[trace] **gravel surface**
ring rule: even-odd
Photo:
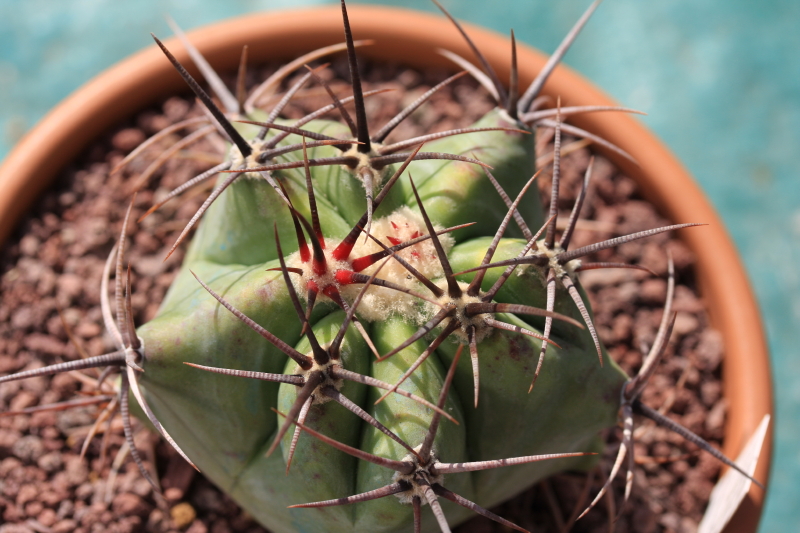
[[[10,373],[79,357],[79,349],[94,356],[114,349],[110,338],[103,334],[99,285],[104,262],[120,230],[129,194],[158,155],[181,137],[173,134],[138,158],[121,173],[108,177],[111,168],[148,136],[177,121],[202,114],[188,98],[174,97],[132,119],[93,144],[41,199],[3,249],[0,270],[0,373]],[[81,445],[103,405],[0,417],[0,533],[178,531],[223,533],[265,531],[159,439],[140,427],[135,440],[149,468],[156,468],[167,502],[158,502],[130,458],[118,453],[124,442],[119,418],[103,425],[81,460]],[[631,374],[641,365],[641,346],[650,346],[658,326],[665,295],[666,249],[672,250],[677,270],[676,309],[678,316],[667,356],[642,399],[717,445],[722,437],[726,406],[721,396],[721,336],[709,326],[702,301],[695,291],[691,252],[671,233],[602,252],[594,260],[633,262],[653,270],[659,277],[632,270],[589,271],[580,275],[594,308],[599,334],[612,357]],[[713,459],[674,435],[637,418],[635,483],[632,497],[615,526],[617,532],[695,531],[720,468]],[[163,264],[165,253],[209,190],[201,185],[147,218],[132,236],[129,257],[133,271],[133,308],[137,325],[153,317],[182,260],[182,249]],[[600,467],[589,473],[565,473],[545,481],[499,507],[497,513],[533,531],[563,531],[602,485],[618,446],[619,430],[608,431],[609,446]],[[639,197],[635,184],[598,156],[583,215],[571,247],[670,223]],[[392,134],[387,141],[467,125],[493,105],[473,81],[463,78],[440,93]],[[173,188],[219,161],[224,145],[212,135],[188,146],[154,172],[134,203],[133,219]],[[404,106],[447,75],[443,72],[417,72],[393,66],[366,69],[367,89],[380,85],[399,90],[366,100],[371,123],[381,125]],[[97,394],[91,382],[97,375],[87,371],[89,379],[67,374],[0,385],[0,410],[14,411]],[[562,184],[559,211],[569,213],[591,154],[587,147],[565,140],[572,150],[562,163]],[[607,531],[622,502],[622,478],[613,493],[571,529],[575,531]],[[320,88],[312,86],[300,93],[285,115],[294,118],[329,101]],[[350,94],[346,84],[335,79],[347,74],[344,62],[337,59],[325,73],[337,93]],[[456,529],[461,532],[507,531],[500,525],[478,517]],[[543,165],[552,151],[552,130],[540,130],[537,149]],[[543,192],[550,189],[547,169],[538,183]],[[271,70],[266,69],[250,74],[251,84]]]

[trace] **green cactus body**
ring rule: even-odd
[[[290,473],[285,473],[292,432],[283,437],[280,454],[264,455],[283,419],[271,409],[287,413],[296,399],[298,386],[210,374],[183,363],[293,375],[298,365],[225,309],[198,284],[191,272],[251,319],[303,353],[310,351],[280,272],[264,270],[278,267],[272,224],[276,224],[289,267],[297,261],[295,232],[289,211],[263,178],[241,177],[206,212],[186,260],[156,319],[138,329],[147,353],[140,382],[157,417],[201,470],[273,531],[405,531],[411,527],[412,509],[395,495],[353,505],[320,509],[286,509],[290,505],[347,496],[378,488],[392,482],[393,471],[349,456],[306,434],[300,434]],[[620,389],[626,377],[614,363],[599,366],[589,336],[567,323],[554,329],[553,339],[561,348],[549,345],[542,373],[532,393],[527,393],[542,342],[515,332],[492,330],[478,343],[481,382],[479,406],[473,407],[473,378],[469,356],[461,359],[445,408],[460,424],[443,419],[432,450],[438,460],[454,463],[548,453],[593,451],[598,430],[616,423]],[[448,162],[431,171],[436,162],[422,161],[409,166],[434,224],[441,226],[467,222],[475,204],[491,194],[498,200],[485,208],[487,220],[458,235],[448,256],[456,272],[479,264],[497,225],[507,210],[478,166],[466,172],[463,162]],[[564,469],[585,467],[591,459],[585,457],[547,461],[489,471],[444,475],[447,488],[486,507],[499,503],[545,476]],[[334,247],[363,213],[364,197],[355,178],[340,167],[310,168],[327,248]],[[383,390],[346,381],[339,391],[412,446],[420,445],[434,411],[404,396],[392,395],[375,405]],[[388,459],[402,460],[410,452],[333,401],[312,404],[305,425],[339,441]],[[431,305],[402,294],[406,311],[400,312],[373,303],[377,310],[358,312],[379,353],[385,354],[411,336],[434,312]],[[428,346],[423,338],[389,359],[378,363],[351,323],[342,346],[342,367],[393,384]],[[462,136],[455,150],[479,146],[510,191],[516,193],[533,171],[532,138],[519,134],[510,162],[502,163],[501,150],[484,145],[505,132]],[[459,341],[455,335],[446,341],[399,387],[435,403]],[[543,276],[531,267],[520,267],[494,300],[544,307]],[[401,179],[406,208],[397,212],[399,193],[377,210],[374,228],[392,228],[386,221],[413,225],[418,207]],[[321,345],[331,342],[345,315],[322,296],[310,320]],[[273,173],[284,185],[300,214],[309,214],[302,168]],[[407,258],[435,265],[431,279],[443,276],[431,248],[411,248]],[[514,258],[525,242],[503,238],[494,258]],[[541,319],[506,314],[497,318],[527,328],[541,327]],[[535,193],[522,209],[534,226],[543,222]],[[469,518],[470,511],[445,501],[444,511],[452,523]],[[451,191],[465,196],[461,210],[451,210]],[[489,269],[483,283],[485,291],[503,269]],[[321,122],[307,125],[316,131],[331,130],[336,126]],[[311,149],[308,157],[321,157],[330,147]],[[563,311],[581,318],[567,300]],[[476,183],[464,193],[460,189],[467,180]],[[428,233],[419,219],[414,232]],[[351,304],[354,297],[342,287],[342,292]],[[426,518],[426,528],[435,528],[434,520]],[[485,121],[498,120],[495,111]]]
[[[295,230],[284,203],[276,191],[259,174],[249,173],[239,178],[211,205],[209,217],[215,220],[214,224],[202,224],[194,237],[186,260],[188,265],[199,258],[221,264],[257,265],[276,258],[275,240],[273,236],[273,224],[277,224],[279,233],[284,242],[295,243]],[[351,173],[338,166],[326,166],[313,169],[318,195],[317,205],[322,226],[333,236],[344,236],[365,210],[366,202],[361,184]],[[296,209],[306,217],[310,216],[303,168],[285,170],[275,173],[285,188]],[[337,122],[319,120],[307,125],[307,129],[330,136],[347,137],[346,128]],[[377,214],[388,213],[401,204],[401,192],[398,190],[389,196]],[[308,158],[323,158],[338,155],[332,146],[308,148]],[[302,153],[290,152],[277,158],[276,163],[302,162]],[[245,124],[237,124],[237,129],[248,138],[253,137],[259,128]],[[254,112],[254,119],[266,119],[261,112]],[[283,140],[278,146],[290,145],[289,140]],[[328,200],[340,197],[344,200],[338,203]],[[272,130],[267,141],[277,133]]]
[[[444,227],[467,223],[476,223],[470,227],[456,231],[454,237],[460,242],[471,237],[492,235],[508,210],[479,166],[460,161],[447,161],[427,160],[416,162],[410,172],[418,188],[426,209],[433,220]],[[512,131],[486,131],[476,133],[445,138],[426,144],[424,150],[475,157],[490,167],[493,175],[510,191],[518,191],[535,172],[535,159],[533,135]],[[504,110],[495,108],[471,126],[475,128],[499,127],[529,130],[526,126],[511,119]],[[525,220],[538,221],[542,219],[541,206],[537,190],[532,190],[519,210]],[[413,194],[408,180],[401,180],[405,201],[416,209]],[[513,234],[516,228],[509,228]]]

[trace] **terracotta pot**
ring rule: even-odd
[[[714,327],[722,332],[726,352],[723,378],[728,410],[724,452],[734,458],[766,413],[772,413],[772,394],[767,347],[757,305],[742,264],[722,222],[691,177],[666,147],[634,118],[625,114],[597,113],[575,117],[571,122],[623,148],[639,162],[639,167],[612,153],[604,154],[640,185],[643,194],[675,223],[703,221],[710,225],[701,232],[685,232],[681,236],[697,257],[697,279]],[[17,146],[0,169],[0,245],[12,231],[16,222],[57,174],[98,135],[144,107],[172,93],[185,90],[183,82],[158,49],[152,47],[116,65],[82,87],[49,113]],[[190,39],[212,65],[219,70],[235,70],[243,44],[250,45],[250,62],[291,58],[324,45],[341,42],[343,37],[338,6],[298,11],[272,12],[228,21],[191,32]],[[377,40],[374,46],[362,48],[358,53],[419,67],[453,66],[430,50],[442,47],[468,58],[472,55],[459,35],[445,18],[391,8],[354,6],[348,10],[356,38]],[[609,97],[567,68],[559,67],[543,89],[546,94],[561,97],[563,105],[616,105]],[[502,79],[508,79],[509,43],[505,37],[471,26],[468,31]],[[765,494],[754,486],[726,531],[755,532]],[[518,47],[521,86],[527,86],[546,61],[545,56],[525,46]],[[770,430],[754,477],[766,483],[770,463],[772,434]],[[167,40],[167,46],[186,65],[191,63],[179,43]]]

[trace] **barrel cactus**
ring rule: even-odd
[[[342,0],[345,40],[352,79],[355,120],[333,94],[333,104],[297,122],[280,119],[281,108],[303,84],[320,77],[311,68],[273,110],[261,111],[241,94],[233,95],[187,41],[189,49],[223,106],[222,110],[156,38],[158,44],[209,110],[209,132],[215,127],[232,142],[227,160],[176,190],[152,210],[193,185],[220,175],[217,185],[173,248],[197,225],[181,270],[154,320],[136,329],[131,318],[129,276],[124,275],[125,228],[108,260],[102,283],[104,320],[119,349],[113,353],[2,377],[1,381],[99,366],[119,370],[113,406],[121,409],[131,453],[141,468],[127,415],[133,405],[188,460],[272,531],[445,531],[476,511],[514,529],[525,530],[486,510],[552,473],[591,466],[602,446],[597,433],[624,418],[624,438],[614,474],[631,444],[632,412],[669,422],[636,399],[664,349],[673,315],[667,308],[659,335],[640,374],[631,380],[606,354],[592,324],[591,312],[576,275],[583,269],[627,266],[580,262],[590,252],[696,223],[663,227],[572,250],[567,249],[584,200],[582,192],[560,237],[555,239],[561,130],[592,137],[560,122],[569,113],[609,110],[594,107],[539,109],[538,91],[598,3],[589,8],[542,73],[522,95],[518,94],[512,33],[512,75],[507,91],[484,60],[479,68],[452,54],[447,55],[483,83],[499,104],[471,127],[385,145],[386,135],[450,78],[421,97],[378,132],[369,132],[354,42]],[[533,137],[537,123],[556,128],[550,213],[545,215],[533,180],[537,176]],[[319,118],[336,108],[343,122]],[[108,282],[115,278],[115,306],[110,302]],[[300,64],[321,57],[325,50],[305,56]]]

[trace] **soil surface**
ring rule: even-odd
[[[118,173],[109,177],[109,171],[143,140],[171,124],[202,113],[190,98],[174,97],[124,123],[97,142],[45,194],[2,250],[0,273],[0,373],[11,373],[80,357],[80,351],[96,356],[114,349],[103,329],[100,307],[100,282],[103,264],[118,234],[130,194],[157,156],[187,133],[170,134]],[[159,502],[129,456],[119,453],[124,441],[119,417],[101,426],[81,460],[81,446],[104,404],[0,417],[0,533],[132,532],[136,531],[212,533],[265,531],[167,446],[138,424],[136,441],[148,467],[157,471],[167,502]],[[659,276],[633,270],[598,270],[580,274],[595,313],[599,334],[612,357],[631,374],[636,372],[658,328],[666,291],[666,249],[671,250],[678,270],[675,306],[678,315],[667,355],[642,399],[718,446],[722,437],[726,406],[721,396],[721,336],[709,327],[702,300],[695,291],[692,255],[673,232],[599,253],[593,260],[627,262],[646,266]],[[636,419],[636,476],[632,496],[615,525],[616,532],[694,532],[720,469],[714,459],[648,421]],[[534,531],[609,531],[622,502],[623,475],[613,484],[614,491],[582,520],[572,523],[603,483],[618,448],[620,429],[607,432],[608,447],[600,467],[588,473],[564,473],[540,483],[495,510],[500,515]],[[149,217],[131,235],[129,257],[133,271],[133,308],[137,325],[153,317],[181,262],[182,248],[164,263],[165,253],[207,194],[210,183],[187,192]],[[599,155],[572,248],[669,223],[638,195],[636,184]],[[388,142],[423,133],[466,126],[494,105],[485,92],[466,76],[437,94],[390,135]],[[158,168],[136,198],[132,216],[136,219],[167,192],[220,161],[225,145],[215,133],[184,148]],[[389,87],[397,90],[367,99],[367,112],[374,129],[447,75],[438,71],[420,73],[394,66],[366,66],[365,88]],[[16,411],[96,395],[93,382],[98,375],[87,371],[83,377],[72,374],[0,384],[0,411]],[[586,145],[565,137],[559,209],[567,220],[591,154]],[[330,101],[320,87],[312,85],[298,94],[284,115],[296,118]],[[548,167],[538,182],[548,199],[553,130],[541,129],[536,143],[541,165]],[[345,62],[339,58],[324,73],[338,94],[349,95]],[[455,530],[463,533],[507,531],[507,528],[478,516]],[[268,68],[250,74],[250,86],[272,71]]]

